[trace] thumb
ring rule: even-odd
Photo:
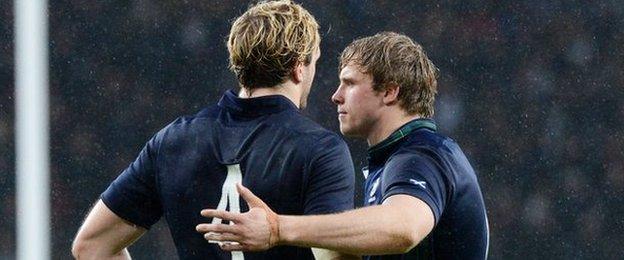
[[[240,183],[237,183],[236,186],[238,192],[243,199],[248,203],[250,211],[253,208],[259,208],[263,209],[266,213],[266,217],[269,225],[270,230],[269,241],[269,248],[277,245],[280,240],[279,227],[278,219],[278,215],[270,209],[270,207],[259,198],[253,194],[250,190],[245,187]]]
[[[244,187],[241,183],[237,183],[236,186],[238,192],[241,196],[247,203],[248,204],[250,209],[253,208],[259,207],[265,209],[269,209],[267,205],[259,198],[251,192],[248,188]]]

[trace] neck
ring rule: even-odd
[[[387,113],[388,116],[380,118],[373,126],[367,137],[367,141],[370,148],[371,147],[381,142],[390,136],[394,132],[407,123],[411,121],[423,117],[419,115],[406,115],[404,111],[400,111],[394,111],[391,113]]]
[[[301,89],[293,83],[293,82],[289,80],[281,84],[271,87],[251,89],[246,88],[242,87],[238,95],[241,98],[252,98],[264,96],[275,95],[281,95],[287,98],[297,106],[297,108],[300,108],[301,100],[301,93],[297,90]]]

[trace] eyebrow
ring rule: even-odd
[[[346,76],[348,77],[343,77],[339,76],[340,81],[342,82],[353,83],[354,81],[352,77]]]

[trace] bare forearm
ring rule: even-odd
[[[133,242],[139,237],[128,237],[118,238],[112,243],[113,239],[106,235],[94,236],[89,236],[89,234],[79,233],[76,240],[74,242],[72,248],[72,253],[75,259],[111,259],[120,260],[131,259],[130,255],[126,247]]]
[[[78,246],[74,245],[74,247],[72,250],[73,257],[80,260],[85,259],[87,260],[92,259],[101,259],[120,260],[124,260],[131,259],[130,255],[127,249],[125,248],[121,250],[112,250],[109,248],[103,247],[99,247],[96,245],[84,245]]]
[[[408,216],[395,207],[379,205],[337,214],[313,216],[279,216],[279,230],[282,244],[310,247],[319,247],[352,254],[367,255],[401,253],[408,251],[415,245],[409,224]]]
[[[72,255],[77,259],[130,259],[130,255],[126,248],[139,238],[146,230],[122,219],[113,213],[102,201],[98,201],[90,213],[78,232],[72,246]]]

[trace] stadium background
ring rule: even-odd
[[[443,133],[450,135],[459,142],[477,170],[485,197],[491,228],[491,259],[603,259],[620,257],[624,246],[624,109],[624,6],[618,1],[425,1],[301,1],[316,16],[322,27],[322,54],[306,114],[329,129],[337,131],[335,107],[328,99],[337,86],[337,58],[341,50],[354,39],[384,30],[393,30],[407,34],[423,45],[441,73],[435,117]],[[246,9],[248,1],[120,1],[50,0],[51,188],[53,259],[69,258],[71,240],[90,206],[111,181],[131,162],[151,135],[180,115],[191,114],[208,104],[214,103],[227,88],[236,87],[235,77],[227,70],[227,52],[224,43],[231,20]],[[13,1],[0,1],[0,259],[12,259],[15,253],[15,208],[13,32]],[[167,230],[161,222],[129,250],[138,259],[167,259],[176,256]],[[348,138],[356,168],[364,167],[366,143]]]

